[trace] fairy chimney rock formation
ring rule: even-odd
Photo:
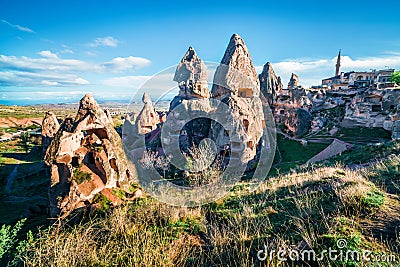
[[[45,116],[42,123],[42,144],[43,152],[44,154],[50,144],[55,134],[56,134],[60,127],[60,125],[55,115],[51,112],[46,112]]]
[[[248,50],[242,38],[237,34],[233,34],[223,57],[220,65],[216,70],[213,83],[212,92],[213,97],[220,98],[224,95],[229,94],[234,94],[243,97],[259,97],[259,83],[258,76],[254,67]]]
[[[299,79],[298,75],[297,75],[293,73],[292,74],[290,80],[288,84],[288,89],[293,89],[299,86]]]
[[[217,69],[214,78],[212,92],[212,96],[228,106],[231,110],[230,116],[234,118],[231,125],[232,129],[225,129],[219,124],[213,121],[211,125],[210,136],[214,139],[220,152],[229,147],[230,151],[230,158],[239,160],[243,163],[247,163],[256,156],[257,147],[263,134],[264,116],[262,103],[259,97],[259,81],[248,50],[242,38],[235,33],[231,38],[220,66]],[[240,139],[230,143],[229,135],[231,131],[235,131]]]
[[[206,67],[202,60],[198,57],[195,51],[191,46],[188,50],[177,67],[173,80],[177,82],[180,90],[179,95],[187,99],[192,98],[209,98],[209,93],[207,83],[207,76]]]
[[[144,105],[137,118],[135,124],[137,125],[137,129],[139,134],[146,134],[151,132],[157,128],[157,124],[161,123],[160,122],[159,116],[155,109],[154,109],[152,101],[150,97],[147,93],[144,93],[142,99]]]
[[[72,211],[93,204],[96,195],[101,194],[105,188],[118,188],[129,194],[130,185],[136,177],[136,170],[129,163],[122,148],[121,138],[116,131],[113,123],[107,112],[103,111],[91,95],[87,94],[80,100],[78,112],[75,119],[67,118],[63,122],[46,152],[45,161],[51,168],[51,185],[49,190],[50,216],[67,215]]]
[[[259,76],[260,85],[260,89],[263,94],[270,102],[270,103],[274,102],[272,100],[276,97],[278,93],[282,91],[283,86],[281,80],[281,78],[276,75],[270,62],[267,62],[264,66],[262,71],[260,75]]]
[[[182,134],[182,138],[178,139],[181,146],[186,153],[194,145],[199,145],[200,141],[209,136],[210,120],[206,118],[202,118],[201,114],[206,115],[211,109],[209,98],[210,94],[208,90],[207,75],[206,67],[202,60],[200,59],[193,48],[189,47],[177,68],[174,77],[174,81],[178,82],[180,90],[178,95],[174,97],[170,104],[169,114],[167,119],[172,127],[172,135],[176,136]],[[187,116],[198,116],[200,117],[187,122],[182,118],[182,115],[187,118]]]

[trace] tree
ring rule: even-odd
[[[30,145],[30,133],[28,132],[23,132],[20,137],[21,139],[21,144],[25,150],[26,153],[28,153]]]
[[[400,71],[395,71],[397,72],[393,72],[391,76],[391,82],[393,82],[399,85],[400,85]]]

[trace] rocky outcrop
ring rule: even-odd
[[[263,126],[265,125],[261,99],[259,97],[260,88],[259,81],[248,50],[242,38],[235,33],[231,38],[223,58],[215,73],[212,90],[212,96],[228,106],[232,110],[230,115],[240,125],[232,125],[233,129],[224,129],[221,124],[213,121],[211,126],[210,135],[216,142],[217,148],[220,152],[230,150],[230,157],[238,159],[243,163],[247,163],[256,156],[257,147],[263,133]],[[229,142],[229,134],[233,131],[238,134],[240,139],[233,142]]]
[[[208,137],[210,128],[211,121],[206,118],[188,118],[194,120],[188,121],[178,119],[183,117],[181,113],[198,115],[203,114],[207,114],[211,109],[209,98],[210,95],[208,89],[206,68],[202,60],[197,55],[195,51],[191,46],[182,59],[175,72],[174,81],[178,82],[180,90],[178,95],[174,97],[170,104],[169,116],[172,127],[175,131],[171,134],[180,135],[179,143],[185,152],[189,152],[189,150],[193,145],[198,146],[201,140]]]
[[[248,50],[242,38],[238,34],[234,34],[231,38],[227,48],[219,66],[216,70],[213,83],[212,92],[212,96],[216,98],[221,98],[225,95],[229,94],[249,98],[259,96],[260,89],[258,77]]]
[[[141,134],[146,134],[151,132],[157,128],[157,124],[161,123],[160,122],[160,119],[158,114],[155,110],[151,99],[147,93],[144,93],[142,99],[144,105],[136,120],[135,124],[137,125],[138,133]]]
[[[312,116],[307,110],[301,108],[298,108],[294,109],[290,109],[286,115],[286,120],[285,118],[284,124],[286,127],[288,133],[293,135],[296,137],[300,137],[307,133],[311,126]]]
[[[290,80],[288,84],[288,89],[290,89],[288,90],[293,89],[299,86],[299,79],[298,75],[297,75],[293,73],[292,74]]]
[[[264,66],[262,71],[260,75],[257,77],[259,77],[260,85],[260,89],[263,94],[268,100],[271,105],[274,101],[274,100],[278,93],[282,91],[283,87],[280,77],[276,75],[270,62],[267,62]]]
[[[63,122],[46,152],[45,161],[51,168],[51,185],[49,190],[50,216],[67,215],[72,211],[93,204],[95,196],[107,188],[118,188],[130,195],[130,184],[135,181],[136,171],[126,158],[122,147],[121,138],[115,130],[113,122],[107,111],[102,110],[90,94],[86,94],[80,101],[76,118],[68,118]]]
[[[45,116],[42,123],[42,129],[41,133],[42,137],[42,143],[43,153],[44,155],[53,138],[59,129],[60,125],[55,115],[51,112],[46,112]]]
[[[174,77],[174,81],[178,82],[179,88],[180,89],[179,96],[181,96],[185,99],[196,98],[208,98],[209,94],[207,82],[207,74],[206,67],[202,60],[198,57],[195,51],[191,46],[188,50],[177,67]]]

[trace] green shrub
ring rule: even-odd
[[[100,209],[99,210],[104,212],[108,210],[110,206],[111,202],[107,197],[100,193],[97,193],[93,200],[93,203],[98,203],[100,205]]]
[[[0,262],[6,258],[5,256],[9,256],[17,241],[17,236],[18,234],[21,230],[26,220],[27,219],[23,219],[19,221],[13,226],[9,225],[2,225],[1,229],[0,230]]]
[[[91,180],[91,174],[84,172],[80,171],[79,169],[75,169],[73,173],[73,179],[79,184],[83,183],[83,182]]]
[[[362,203],[369,208],[378,208],[385,203],[385,195],[381,192],[376,189],[373,189],[373,190],[367,193],[362,199]]]

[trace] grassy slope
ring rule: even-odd
[[[261,262],[256,258],[257,251],[266,246],[268,250],[283,247],[311,248],[318,252],[329,247],[337,248],[336,241],[341,238],[345,238],[349,249],[361,251],[366,249],[378,253],[391,253],[399,257],[397,233],[400,220],[400,206],[399,195],[386,192],[386,187],[379,187],[377,182],[388,177],[399,177],[400,156],[393,156],[386,160],[354,172],[340,167],[321,167],[309,170],[271,178],[262,184],[256,192],[247,192],[247,184],[243,183],[235,188],[230,195],[221,200],[199,208],[190,209],[167,206],[154,200],[149,197],[87,218],[84,222],[74,226],[52,227],[30,240],[26,250],[16,255],[29,266],[41,265],[72,266],[253,266],[280,265],[276,256],[266,262]],[[330,261],[324,260],[316,264],[320,266],[356,266],[357,262]]]

